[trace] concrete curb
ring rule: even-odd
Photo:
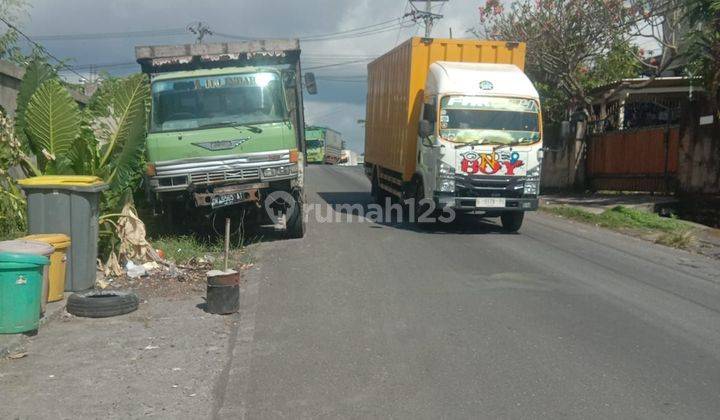
[[[34,335],[30,335],[23,333],[17,334],[0,334],[0,358],[4,358],[12,354],[24,351],[27,343]],[[47,304],[45,313],[39,322],[38,335],[42,326],[49,322],[59,318],[64,311],[67,297],[71,293],[66,293],[64,299],[56,302],[50,302]]]

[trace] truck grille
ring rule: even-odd
[[[236,180],[255,179],[259,178],[259,168],[248,168],[246,169],[240,169],[232,171],[218,171],[195,173],[190,174],[190,180],[192,184],[202,184]]]
[[[455,178],[456,184],[456,196],[461,197],[494,197],[517,198],[522,197],[524,185],[524,177],[485,176],[456,174]]]

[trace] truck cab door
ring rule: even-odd
[[[417,168],[422,176],[425,193],[424,197],[431,198],[436,186],[436,173],[438,161],[440,157],[440,148],[436,146],[437,142],[436,134],[437,132],[437,103],[435,95],[426,98],[424,104],[420,120],[425,120],[430,123],[432,130],[432,134],[428,137],[423,137],[419,132],[417,144]]]

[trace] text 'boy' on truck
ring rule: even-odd
[[[184,221],[190,215],[201,215],[215,221],[244,214],[246,220],[259,224],[271,221],[268,212],[283,215],[278,219],[284,220],[289,237],[303,237],[305,224],[302,218],[304,127],[299,41],[295,40],[268,40],[231,43],[136,47],[136,57],[144,72],[150,74],[152,89],[151,123],[146,143],[147,169],[147,187],[151,196],[163,211]],[[268,196],[277,198],[267,212],[264,201]]]
[[[522,224],[524,212],[537,209],[542,155],[542,139],[539,95],[524,72],[525,44],[474,40],[412,38],[368,65],[368,94],[366,118],[365,169],[371,180],[373,196],[382,203],[389,193],[401,199],[432,199],[437,209],[450,208],[462,212],[474,212],[486,217],[500,217],[505,230],[517,231]]]

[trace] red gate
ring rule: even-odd
[[[588,146],[587,163],[587,173],[591,188],[596,190],[663,192],[673,191],[677,181],[679,138],[679,127],[671,126],[617,131],[591,135]]]

